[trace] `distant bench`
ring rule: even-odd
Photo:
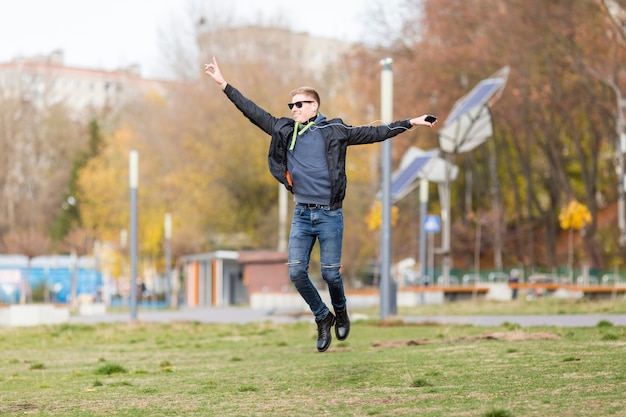
[[[446,301],[457,301],[482,298],[489,292],[489,288],[477,285],[454,285],[446,286],[437,285],[433,286],[424,286],[406,287],[403,289],[415,292],[442,292]]]
[[[508,286],[513,289],[542,290],[548,293],[554,292],[560,289],[564,289],[569,291],[581,293],[587,298],[591,300],[610,298],[619,295],[626,295],[626,286],[622,285],[578,285],[551,283],[509,283]]]
[[[570,289],[582,292],[585,298],[587,298],[590,300],[596,300],[601,299],[614,298],[618,295],[626,295],[626,286],[604,285],[606,286],[595,285],[593,286],[571,286]]]
[[[440,289],[444,294],[444,299],[447,301],[457,301],[473,299],[483,299],[490,289],[487,287],[482,287],[475,285],[471,286],[452,286],[440,287]]]

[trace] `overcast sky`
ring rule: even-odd
[[[163,75],[159,63],[161,59],[159,33],[176,27],[175,23],[188,21],[190,2],[202,3],[203,7],[224,7],[224,3],[234,8],[236,17],[247,23],[269,22],[281,19],[288,22],[293,28],[319,36],[335,37],[344,40],[356,40],[364,34],[364,18],[373,3],[382,3],[392,14],[395,6],[400,0],[318,0],[312,1],[288,0],[0,0],[0,62],[7,62],[17,56],[29,56],[49,53],[58,49],[63,50],[66,65],[111,70],[138,63],[144,76],[157,77]]]

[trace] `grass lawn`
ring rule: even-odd
[[[486,417],[537,416],[626,416],[626,329],[604,321],[592,328],[520,328],[510,324],[496,328],[442,325],[405,325],[399,322],[355,321],[348,341],[335,341],[326,353],[316,353],[314,323],[276,324],[270,322],[241,325],[226,325],[191,323],[129,323],[18,328],[0,328],[0,415],[73,416],[482,416]]]

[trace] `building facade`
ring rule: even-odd
[[[77,117],[89,112],[108,110],[114,110],[124,104],[146,95],[154,94],[166,97],[168,81],[147,79],[141,77],[137,66],[115,71],[108,71],[96,69],[74,67],[65,65],[63,51],[57,50],[48,55],[28,57],[16,57],[11,62],[0,63],[0,99],[17,99],[31,104],[41,109],[61,103],[65,104]]]

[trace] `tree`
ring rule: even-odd
[[[579,231],[592,221],[591,215],[587,207],[575,200],[571,200],[570,203],[563,207],[558,217],[560,227],[565,230],[568,230],[568,267],[570,274],[570,279],[573,279],[573,233],[575,229]]]
[[[53,239],[59,240],[65,237],[69,233],[72,228],[81,226],[80,203],[76,198],[78,193],[78,181],[81,169],[84,168],[91,158],[97,157],[103,146],[103,135],[100,129],[99,123],[96,119],[92,119],[89,123],[89,141],[87,151],[78,151],[72,162],[72,167],[67,187],[62,204],[62,210],[59,211],[51,230],[51,235]]]
[[[398,100],[412,100],[412,106],[427,106],[442,116],[470,86],[505,64],[511,67],[509,82],[501,99],[492,110],[497,130],[492,143],[507,229],[513,232],[503,238],[508,262],[520,262],[530,267],[557,267],[560,258],[557,249],[557,216],[562,201],[574,195],[585,201],[593,216],[600,208],[598,201],[614,201],[613,179],[607,177],[606,149],[611,146],[611,123],[606,123],[607,95],[588,74],[581,71],[579,62],[590,62],[610,70],[605,73],[619,73],[624,56],[623,42],[616,42],[615,30],[599,2],[591,0],[582,2],[554,1],[550,2],[507,0],[479,1],[408,1],[401,42],[396,42],[394,66],[398,82],[405,86]],[[492,199],[489,154],[486,148],[458,158],[459,165],[466,167],[453,190],[453,218],[460,219],[457,228],[467,229],[473,226],[465,220],[468,212],[489,212]],[[604,266],[595,224],[590,224],[585,237],[585,249],[594,267]],[[469,248],[456,246],[452,252],[470,257]],[[462,195],[471,196],[472,205],[467,205]],[[496,240],[484,239],[486,245]]]
[[[45,107],[35,105],[32,101],[7,98],[1,98],[0,103],[0,157],[3,161],[0,165],[0,235],[13,230],[33,229],[41,231],[49,229],[61,207],[65,193],[64,188],[70,173],[70,163],[76,150],[82,146],[81,124],[69,117],[65,107],[61,104]]]

